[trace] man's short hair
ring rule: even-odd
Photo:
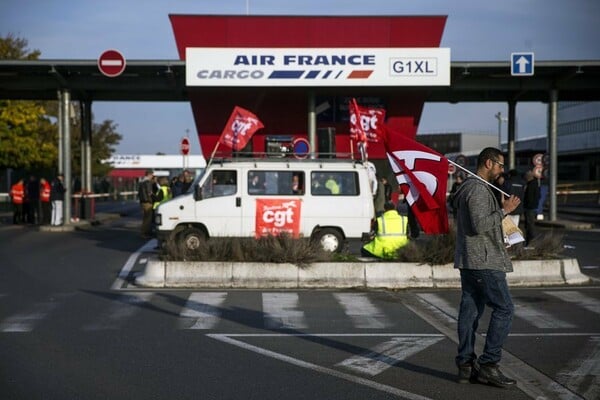
[[[483,149],[480,153],[477,160],[477,167],[478,169],[484,166],[486,161],[489,160],[498,161],[498,158],[504,154],[498,149],[493,147],[488,147],[484,149]]]
[[[154,171],[151,169],[147,169],[145,172],[146,177],[147,176],[152,175],[154,175]]]
[[[395,206],[393,202],[389,201],[384,204],[384,210],[387,211],[395,209]]]

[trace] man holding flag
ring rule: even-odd
[[[460,270],[462,294],[458,320],[458,354],[455,360],[458,367],[458,382],[466,383],[473,379],[499,387],[514,385],[516,381],[503,375],[498,366],[501,356],[502,347],[510,331],[514,309],[506,279],[506,273],[514,271],[504,244],[502,229],[502,220],[520,204],[519,198],[513,195],[505,199],[500,207],[493,192],[491,183],[503,172],[504,158],[500,150],[491,147],[483,150],[478,157],[476,176],[469,176],[460,186],[455,193],[452,206],[456,211],[457,234],[454,267]],[[478,359],[475,350],[476,332],[480,318],[486,305],[492,308],[492,312],[483,352]]]

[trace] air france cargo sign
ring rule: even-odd
[[[191,86],[364,86],[450,86],[450,48],[378,48],[374,49],[360,48],[235,48],[186,48],[186,85]]]

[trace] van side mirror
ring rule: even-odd
[[[202,187],[199,185],[195,187],[194,192],[194,199],[195,201],[199,201],[202,200]]]

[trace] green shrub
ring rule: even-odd
[[[274,263],[290,263],[300,265],[304,265],[316,262],[329,261],[333,258],[332,254],[325,251],[316,243],[304,238],[295,239],[285,235],[261,237],[257,239],[251,238],[213,238],[203,241],[197,249],[193,250],[186,249],[184,245],[173,242],[167,242],[160,254],[160,258],[165,261],[222,261],[245,262]]]
[[[184,247],[173,242],[168,242],[161,251],[160,258],[165,261],[220,261],[274,263],[289,263],[303,266],[317,262],[358,262],[356,255],[347,252],[337,253],[330,253],[322,250],[320,246],[306,238],[295,239],[286,235],[262,237],[258,239],[250,238],[212,238],[202,242],[199,248],[195,250],[189,250]],[[442,265],[454,262],[455,245],[456,235],[454,227],[450,227],[450,233],[442,235],[421,235],[417,240],[413,240],[399,250],[393,259],[381,262],[408,262],[432,265]],[[508,249],[510,257],[515,260],[554,259],[560,258],[564,250],[562,235],[551,232],[540,236],[531,242],[529,247],[514,245]]]

